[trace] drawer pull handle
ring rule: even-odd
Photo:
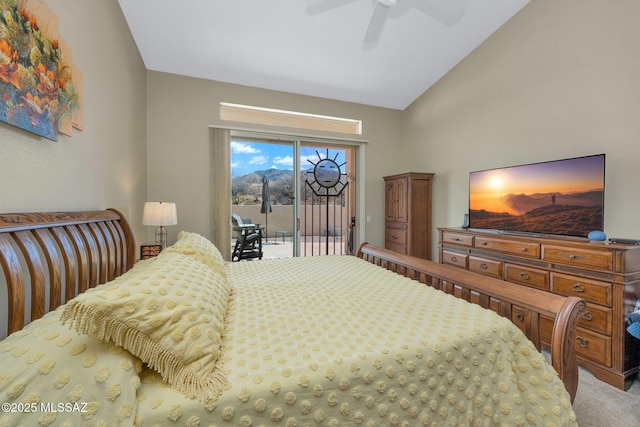
[[[482,263],[480,266],[481,269],[486,270],[488,269],[488,267],[486,263]]]
[[[488,244],[488,242],[482,242],[483,247],[484,246],[487,246]]]
[[[588,346],[589,340],[580,336],[577,336],[576,338],[578,345],[579,345],[584,348],[587,348]]]
[[[521,272],[519,275],[522,279],[527,280],[531,279],[530,278],[530,276],[525,272]]]
[[[522,252],[526,252],[527,250],[527,248],[526,247],[522,247],[520,251]]]
[[[516,316],[516,318],[519,320],[517,321],[523,322],[524,320],[524,315],[520,313],[519,312]]]
[[[392,234],[392,238],[394,239],[398,239],[398,235],[396,234]]]
[[[577,260],[575,259],[583,260],[587,260],[587,257],[583,256],[579,256],[574,254],[560,254],[560,256],[568,258],[572,260]]]
[[[585,289],[583,285],[579,283],[576,283],[572,285],[571,289],[576,292],[578,293],[582,293],[585,292]]]
[[[593,320],[593,316],[592,315],[589,311],[584,311],[586,312],[582,314],[581,318],[587,321],[591,321]]]
[[[457,257],[453,256],[449,259],[453,262],[457,262],[458,261]]]
[[[456,237],[452,239],[452,240],[457,242],[461,240],[460,239]]]

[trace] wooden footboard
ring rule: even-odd
[[[513,285],[507,282],[426,260],[397,253],[389,250],[364,243],[358,250],[357,256],[367,261],[445,292],[492,310],[514,322],[534,344],[536,348],[541,349],[541,338],[540,317],[545,316],[554,319],[550,348],[552,364],[568,391],[572,402],[575,397],[578,383],[578,367],[575,350],[575,334],[578,317],[585,310],[586,302],[578,297],[566,297],[537,290]]]
[[[5,276],[0,275],[0,339],[38,318],[89,288],[113,279],[131,268],[135,257],[133,232],[121,212],[110,209],[98,211],[0,214],[0,264]]]

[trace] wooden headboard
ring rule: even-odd
[[[87,289],[111,280],[130,269],[135,261],[135,248],[134,237],[129,224],[121,213],[113,209],[93,211],[0,214],[0,264],[4,273],[0,280],[0,339],[15,331],[22,329],[26,324],[41,317]]]

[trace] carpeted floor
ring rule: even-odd
[[[579,427],[640,427],[640,380],[636,379],[626,393],[597,379],[588,371],[580,367],[578,388],[573,406],[576,414]]]

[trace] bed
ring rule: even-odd
[[[0,341],[0,426],[27,425],[245,426],[432,425],[577,425],[571,404],[578,383],[574,346],[576,319],[584,308],[583,300],[510,287],[507,283],[363,244],[356,257],[343,255],[226,263],[210,241],[195,233],[181,232],[178,241],[153,259],[135,262],[134,239],[125,218],[116,210],[17,214],[0,214],[0,261],[4,274],[2,325],[9,336]],[[543,316],[554,320],[549,364],[540,350],[540,321]]]

